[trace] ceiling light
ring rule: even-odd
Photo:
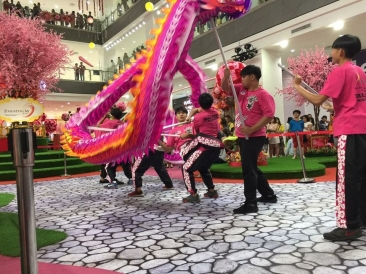
[[[142,26],[140,23],[139,25],[140,29]]]
[[[157,14],[158,15],[160,15],[160,11],[158,9]]]
[[[125,37],[122,37],[122,39],[125,39]]]
[[[70,105],[70,102],[66,103],[69,105]]]
[[[131,35],[132,34],[130,30],[129,34]]]
[[[128,37],[128,34],[126,34],[126,37]]]
[[[63,107],[62,105],[61,107]]]
[[[145,25],[146,24],[145,21],[141,22]]]
[[[166,7],[169,8],[169,4],[166,4]]]
[[[333,27],[334,30],[341,30],[344,26],[344,21],[340,20],[341,21],[338,21],[330,25],[332,27]]]
[[[291,52],[295,52],[294,48],[293,50],[292,48]]]
[[[212,64],[208,66],[205,68],[209,68],[213,70],[214,71],[216,71],[218,68],[218,64]]]
[[[117,44],[118,43],[121,41],[117,40]]]
[[[286,48],[287,47],[289,42],[287,41],[289,40],[284,40],[280,42],[276,45],[278,45],[282,48]]]
[[[132,28],[132,32],[135,32],[134,28],[133,30]]]
[[[58,5],[55,5],[55,8],[58,8]]]
[[[29,3],[32,3],[32,0],[30,0]]]
[[[122,50],[125,50],[125,48],[122,48]]]
[[[77,11],[80,13],[82,13],[82,10]]]
[[[132,42],[135,43],[135,41]]]
[[[138,27],[136,27],[136,30],[138,30]]]
[[[89,53],[92,53],[92,51],[89,51]]]

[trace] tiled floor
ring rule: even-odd
[[[145,175],[144,182],[145,198],[128,198],[127,193],[132,190],[132,186],[122,186],[117,190],[105,190],[98,182],[99,178],[95,176],[83,178],[39,183],[35,185],[37,225],[41,228],[55,229],[67,232],[69,236],[64,242],[39,250],[39,261],[103,268],[119,272],[140,274],[149,273],[159,274],[168,273],[206,273],[265,274],[272,273],[295,274],[339,274],[343,273],[358,274],[366,274],[366,237],[349,243],[345,242],[330,243],[323,239],[322,233],[335,227],[334,212],[334,183],[302,185],[298,184],[272,184],[279,198],[278,204],[260,204],[260,213],[247,215],[232,215],[232,209],[239,206],[243,198],[243,187],[239,184],[224,184],[216,185],[221,198],[215,200],[203,199],[200,205],[183,204],[180,199],[187,194],[181,181],[175,180],[175,192],[162,192],[162,183],[155,177]],[[0,191],[16,193],[15,185],[0,186]],[[1,211],[17,211],[15,201]],[[205,191],[201,183],[198,189]]]

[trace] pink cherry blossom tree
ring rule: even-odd
[[[328,75],[335,67],[335,65],[328,61],[329,56],[325,53],[324,48],[315,46],[315,50],[301,50],[300,56],[294,57],[289,57],[287,61],[289,70],[296,74],[301,76],[304,82],[305,82],[316,91],[319,92],[321,91],[324,85]],[[297,106],[301,106],[305,103],[308,104],[309,102],[304,99],[293,87],[292,81],[290,81],[284,89],[278,90],[277,94],[283,95],[285,99],[295,101]],[[315,125],[316,131],[318,128],[320,107],[313,105],[316,124]]]
[[[40,99],[52,90],[59,90],[56,86],[59,80],[59,70],[70,62],[69,57],[72,53],[66,46],[61,43],[61,36],[53,31],[46,31],[40,20],[31,20],[19,17],[15,14],[11,15],[1,12],[0,15],[0,59],[1,63],[0,68],[0,100],[7,97],[16,98],[27,98]]]

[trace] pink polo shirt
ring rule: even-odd
[[[182,139],[179,137],[168,136],[166,144],[167,146],[175,148],[178,151],[180,151],[181,146],[187,142],[191,140],[192,139]],[[189,124],[184,124],[176,127],[172,129],[169,133],[169,134],[176,135],[180,135],[184,133],[189,133],[194,134],[193,128],[193,124],[191,123]]]
[[[217,137],[220,129],[219,122],[219,115],[217,110],[213,107],[211,107],[211,108],[207,110],[203,110],[195,115],[194,118],[193,125],[194,123],[194,130],[196,134],[200,133],[208,135],[213,137]]]
[[[366,74],[362,69],[351,62],[347,62],[336,68],[329,74],[326,82],[320,94],[327,96],[332,98],[335,115],[333,122],[333,130],[334,136],[358,134],[366,134]]]
[[[263,117],[274,117],[275,113],[275,104],[273,96],[261,87],[254,91],[249,91],[244,89],[241,84],[236,84],[238,85],[234,85],[241,109],[243,114],[245,125],[246,126],[250,127],[254,125]],[[237,137],[245,138],[246,136],[240,132],[241,122],[239,116],[238,110],[236,108],[235,127],[235,133]],[[263,128],[249,135],[248,137],[266,136],[266,127],[264,126]]]

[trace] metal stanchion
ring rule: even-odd
[[[66,159],[66,155],[64,152],[64,174],[63,174],[59,176],[67,177],[72,175],[67,174],[67,164]]]
[[[34,161],[34,143],[33,128],[26,126],[21,126],[17,125],[17,128],[11,129],[9,140],[9,148],[11,149],[14,167],[16,168],[17,198],[19,215],[21,260],[21,274],[38,274],[36,231],[36,227],[34,201],[33,171]]]
[[[306,174],[305,164],[303,156],[304,156],[302,152],[300,140],[300,136],[299,136],[298,132],[295,132],[298,145],[300,157],[301,164],[302,166],[303,176],[304,176],[303,178],[298,180],[298,183],[314,183],[315,181],[315,179],[313,178],[308,178]],[[293,152],[296,153],[296,151]]]

